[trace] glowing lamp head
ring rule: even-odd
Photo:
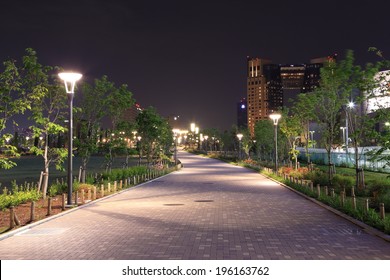
[[[239,133],[241,134],[238,134],[236,135],[239,140],[240,142],[243,137],[243,134]]]
[[[276,125],[278,124],[278,121],[281,117],[281,115],[276,113],[272,114],[269,116],[273,121],[275,126]]]
[[[75,73],[68,72],[66,73],[59,73],[59,77],[64,81],[66,92],[73,95],[76,82],[81,79],[82,75],[83,74]]]

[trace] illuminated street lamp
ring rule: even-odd
[[[68,95],[69,112],[68,129],[68,179],[67,177],[68,190],[67,205],[70,206],[72,205],[72,186],[73,182],[72,175],[73,164],[72,160],[73,138],[73,104],[74,90],[77,80],[81,79],[82,75],[78,73],[59,73],[59,77],[64,81],[66,92]]]
[[[274,125],[274,133],[275,151],[275,172],[277,172],[278,168],[278,158],[277,141],[277,130],[278,122],[281,117],[281,115],[276,113],[274,113],[269,116],[273,121]]]
[[[204,139],[206,140],[206,145],[205,143],[206,149],[206,155],[208,151],[208,140],[209,136],[208,135],[204,135]]]
[[[177,145],[178,137],[180,134],[180,129],[173,129],[172,131],[174,134],[174,138],[173,136],[174,142],[174,157],[175,167],[177,164]]]
[[[342,129],[343,139],[344,144],[345,142],[345,134],[347,127],[340,127],[341,131]]]
[[[140,143],[142,138],[141,136],[137,136],[137,138],[138,142],[137,142],[139,150],[139,162],[138,164],[140,167],[141,163],[141,143]]]
[[[314,131],[309,131],[311,138],[310,137],[312,144],[312,148],[316,147],[314,145],[314,135],[315,131],[313,130]]]
[[[240,133],[236,135],[239,140],[239,155],[238,156],[240,161],[241,157],[241,141],[243,137],[243,134]]]

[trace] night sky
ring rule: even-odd
[[[19,59],[24,53],[24,49],[30,47],[36,50],[42,64],[61,66],[65,69],[79,71],[88,82],[105,75],[117,84],[127,83],[136,100],[144,107],[154,106],[162,116],[179,115],[184,125],[196,120],[201,128],[212,127],[227,129],[236,122],[236,103],[246,95],[246,56],[271,59],[274,63],[292,64],[309,62],[313,58],[322,57],[337,52],[341,58],[347,49],[353,49],[359,64],[377,60],[375,55],[366,51],[372,46],[379,48],[390,59],[390,1],[280,1],[211,1],[130,1],[96,1],[88,0],[66,1],[2,1],[0,8],[0,61],[10,58]]]

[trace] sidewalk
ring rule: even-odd
[[[218,161],[181,152],[179,156],[184,166],[182,170],[147,183],[141,186],[81,208],[36,226],[31,229],[0,241],[0,253],[1,259],[189,259],[359,259],[390,259],[390,243],[365,232],[355,225],[255,172]]]

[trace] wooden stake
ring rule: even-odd
[[[385,210],[384,203],[380,203],[380,217],[383,221],[385,218]]]
[[[10,229],[13,229],[15,226],[15,217],[14,210],[14,206],[12,206],[8,209],[10,209]]]
[[[51,214],[51,212],[52,208],[51,210],[52,206],[52,198],[50,197],[48,197],[48,205],[47,212],[47,216],[50,216]]]
[[[354,194],[352,196],[352,205],[354,210],[356,210],[356,198]]]
[[[65,208],[66,195],[64,192],[62,195],[62,209],[64,212]]]
[[[30,215],[30,222],[33,222],[35,219],[35,201],[33,201],[31,202]]]
[[[340,194],[340,198],[341,206],[344,206],[345,202],[345,195],[344,191],[341,191]]]
[[[81,191],[81,204],[85,204],[85,192],[83,188]]]
[[[19,226],[20,225],[20,221],[17,216],[16,211],[14,211],[14,219],[16,226]]]

